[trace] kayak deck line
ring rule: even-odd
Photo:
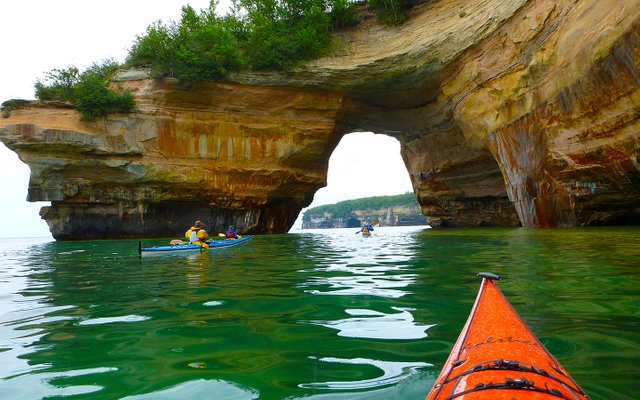
[[[522,399],[525,395],[527,400],[563,399],[568,400],[589,400],[588,396],[539,340],[527,326],[494,282],[501,279],[498,275],[482,272],[477,275],[483,278],[478,294],[469,316],[448,358],[433,387],[427,396],[427,400],[478,400],[482,399],[501,400]]]
[[[471,389],[466,390],[447,397],[447,399],[452,399],[470,393],[492,389],[517,389],[548,394],[553,395],[559,398],[571,400],[576,398],[565,397],[558,389],[545,387],[536,386],[535,381],[524,378],[513,378],[505,377],[505,382],[499,383],[490,382],[488,383],[479,383]],[[495,370],[521,372],[535,374],[552,379],[561,384],[565,383],[562,379],[551,374],[545,370],[532,365],[527,367],[523,366],[521,362],[513,360],[507,360],[502,359],[485,362],[472,367],[457,376],[447,379],[443,384],[462,379],[463,377],[477,372],[489,370]]]

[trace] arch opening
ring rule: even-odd
[[[409,192],[413,193],[413,187],[409,174],[400,153],[400,141],[390,136],[368,132],[352,132],[344,135],[330,156],[327,174],[327,186],[320,189],[316,192],[312,203],[301,211],[291,230],[301,230],[304,212],[308,209],[323,205],[333,204],[342,201],[368,197],[397,195]],[[342,222],[350,227],[355,224],[359,227],[361,222],[358,218],[351,217]],[[325,221],[318,227],[325,228],[339,227]]]

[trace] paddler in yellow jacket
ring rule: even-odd
[[[206,241],[209,237],[208,233],[204,230],[204,226],[203,221],[197,220],[191,228],[185,233],[185,237],[188,239],[191,244],[196,244],[201,246],[205,248],[209,247]]]

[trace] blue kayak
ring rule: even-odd
[[[208,249],[196,244],[188,244],[166,245],[142,248],[139,241],[139,254],[144,255],[174,254],[179,253],[194,253],[207,251]],[[245,236],[235,239],[220,239],[208,241],[209,249],[227,247],[238,245],[246,242],[250,240],[253,236]]]

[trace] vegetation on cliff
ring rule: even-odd
[[[136,38],[127,58],[127,65],[151,67],[156,76],[169,76],[184,81],[215,79],[223,78],[228,71],[249,68],[257,70],[287,70],[297,63],[319,57],[332,49],[331,33],[337,29],[357,24],[356,10],[359,5],[366,5],[366,2],[346,0],[234,0],[229,14],[222,17],[216,15],[216,1],[211,1],[209,8],[197,12],[190,6],[183,6],[180,21],[167,23],[158,22],[148,27],[146,34]],[[387,23],[399,23],[405,19],[413,0],[369,0],[369,4],[381,20]]]
[[[392,25],[400,24],[406,20],[408,16],[408,11],[414,4],[418,0],[369,0],[369,4],[374,10],[379,20],[387,24]]]
[[[5,101],[0,105],[0,109],[2,110],[2,118],[9,118],[11,110],[17,110],[25,107],[30,103],[28,100],[16,99],[12,99]]]
[[[103,117],[107,112],[130,112],[136,107],[133,96],[130,92],[110,88],[110,78],[118,67],[118,63],[113,60],[106,60],[100,63],[95,63],[82,73],[74,65],[64,69],[55,69],[47,73],[45,79],[36,81],[35,86],[35,94],[38,99],[48,101],[54,100],[59,101],[67,101],[73,103],[82,114],[84,119],[93,120]]]
[[[378,196],[343,201],[333,204],[319,206],[306,210],[303,215],[303,221],[309,221],[314,217],[320,217],[324,215],[329,215],[333,218],[343,218],[352,215],[355,211],[362,210],[376,210],[388,208],[403,207],[419,207],[415,194],[411,192],[398,195]]]
[[[289,68],[297,62],[317,57],[329,47],[331,29],[349,23],[355,4],[345,0],[234,0],[230,14],[222,17],[217,16],[215,10],[216,2],[212,1],[209,8],[197,12],[190,6],[183,6],[181,18],[178,22],[157,22],[149,27],[145,35],[138,36],[128,55],[127,64],[134,66],[151,66],[153,72],[160,76],[169,76],[188,81],[221,78],[230,70],[237,70],[247,67],[260,70],[271,69],[280,70]]]
[[[332,47],[331,33],[337,29],[358,24],[357,7],[370,7],[384,23],[393,24],[405,21],[408,9],[418,0],[262,0],[233,0],[229,14],[220,17],[216,13],[217,0],[211,0],[209,7],[198,12],[188,5],[182,7],[180,21],[165,23],[159,21],[148,27],[146,34],[137,37],[128,53],[126,65],[132,67],[140,66],[149,67],[156,77],[173,77],[185,82],[223,78],[230,71],[248,68],[258,70],[287,70],[299,62],[314,59],[328,52]],[[129,112],[135,108],[133,96],[127,91],[114,90],[110,85],[110,78],[119,66],[113,59],[93,64],[84,73],[74,66],[47,72],[44,79],[35,82],[35,94],[37,99],[73,102],[86,120],[95,120],[110,112]]]

